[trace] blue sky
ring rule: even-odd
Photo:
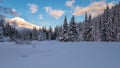
[[[4,2],[0,4],[0,5],[11,8],[12,8],[14,13],[15,11],[19,17],[23,18],[28,21],[39,26],[44,26],[49,27],[51,25],[53,27],[55,27],[57,25],[61,25],[63,22],[65,14],[66,15],[68,19],[68,23],[69,22],[72,15],[74,15],[76,18],[76,22],[79,22],[84,20],[84,16],[85,12],[87,12],[93,16],[94,17],[102,13],[102,12],[105,8],[106,3],[107,5],[108,3],[109,7],[114,6],[115,3],[118,3],[119,0],[3,0]],[[14,15],[15,16],[11,15],[6,15],[9,17],[11,18],[16,16]],[[97,10],[99,11],[96,11]]]

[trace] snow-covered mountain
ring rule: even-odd
[[[8,20],[9,24],[16,27],[18,29],[22,29],[26,28],[29,29],[33,29],[35,26],[37,29],[41,28],[41,27],[33,24],[29,22],[28,22],[22,18],[18,17],[14,17],[14,18]]]

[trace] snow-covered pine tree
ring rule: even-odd
[[[77,41],[78,39],[78,34],[76,28],[77,30],[77,25],[76,25],[74,16],[72,16],[69,27],[68,31],[69,29],[68,34],[68,41]]]
[[[63,33],[67,33],[68,31],[68,27],[66,15],[65,17],[63,27]]]
[[[29,40],[32,40],[32,31],[30,31],[29,36]]]
[[[104,13],[102,18],[101,29],[101,34],[102,32],[101,37],[101,41],[109,41],[107,39],[108,29],[107,31],[108,25],[107,27],[108,23],[108,19],[109,13],[109,9],[108,5],[105,11],[104,9]]]
[[[88,22],[88,15],[86,11],[85,16],[85,22]]]
[[[49,27],[48,36],[48,40],[51,40],[52,38],[53,31],[51,26]]]
[[[4,34],[3,29],[4,25],[2,19],[0,22],[0,42],[3,42],[4,40]]]
[[[48,40],[54,40],[55,38],[55,32],[54,32],[52,27],[50,25],[48,32],[47,30],[48,36]]]
[[[11,38],[13,41],[17,39],[18,37],[18,33],[16,28],[12,26],[11,27],[11,31],[12,35],[11,33]]]
[[[83,28],[84,26],[82,22],[79,22],[77,25],[77,32],[79,35],[78,39],[79,41],[83,41],[83,31],[84,29]]]
[[[88,16],[86,11],[85,16],[85,21],[83,23],[84,27],[83,30],[84,28],[83,33],[83,39],[85,42],[86,38],[86,31],[88,27],[87,25],[88,23],[87,24],[88,20]]]
[[[4,33],[5,37],[8,37],[9,35],[9,29],[8,28],[10,27],[9,23],[6,23],[4,29]]]
[[[38,37],[39,33],[37,29],[36,28],[35,26],[32,31],[32,39],[34,40],[38,40]]]
[[[113,40],[114,36],[113,37],[114,33],[114,29],[113,31],[114,24],[113,21],[114,23],[114,18],[110,16],[110,10],[108,4],[104,12],[102,19],[101,28],[102,26],[102,33],[101,31],[102,34],[101,39],[102,37],[101,41],[113,41],[114,39]]]
[[[23,29],[25,30],[21,31],[22,33],[21,38],[22,36],[22,40],[28,40],[30,38],[29,35],[28,30],[27,29]]]
[[[46,27],[42,27],[42,30],[45,35],[44,39],[47,40],[48,40],[49,36],[48,37],[49,31]]]
[[[49,31],[49,39],[51,40],[55,40],[56,38],[55,33],[56,32],[52,30],[54,29],[50,26]]]
[[[115,20],[116,16],[115,18],[115,12],[114,7],[111,11],[110,15],[109,13],[110,16],[109,17],[108,24],[109,28],[108,26],[109,32],[108,36],[109,34],[109,41],[116,41],[117,40],[116,35],[117,37],[116,28],[116,24]],[[109,12],[110,12],[110,11],[109,10]]]
[[[114,9],[115,11],[114,10],[115,15],[115,19],[116,27],[116,32],[117,36],[116,34],[116,40],[119,41],[120,41],[120,11],[119,13],[120,9],[120,1],[119,4],[115,5]]]
[[[57,25],[54,30],[55,30],[56,40],[59,36],[59,27]]]
[[[101,41],[101,39],[102,37],[101,37],[102,36],[102,26],[101,26],[102,25],[101,23],[102,23],[102,20],[101,17],[99,18],[99,23],[95,23],[98,24],[98,34],[96,35],[98,40],[98,41]],[[97,27],[95,26],[95,27]],[[98,35],[98,36],[97,35]]]
[[[46,31],[44,27],[41,29],[39,29],[39,31],[38,40],[41,41],[46,40]]]
[[[56,35],[55,31],[52,32],[52,36],[51,40],[55,40],[56,39]]]
[[[62,33],[60,37],[61,37],[60,40],[60,41],[64,41],[64,42],[68,41],[68,25],[66,16],[65,15],[63,26]]]
[[[17,29],[11,25],[7,22],[5,25],[4,30],[5,37],[11,37],[9,38],[13,41],[16,37],[15,36],[17,33]],[[13,39],[13,37],[14,37],[14,38]]]
[[[112,17],[113,12],[111,15],[108,5],[107,7],[107,10],[105,11],[108,11],[108,15],[107,28],[107,41],[114,41],[114,37],[115,39],[114,34],[114,28],[113,28],[115,23],[114,22],[114,17]]]
[[[61,24],[60,26],[56,26],[55,29],[56,35],[56,39],[59,41],[61,41],[62,37],[63,28]]]
[[[92,35],[94,35],[92,33],[93,25],[91,25],[91,20],[92,22],[91,15],[88,16],[90,17],[84,17],[89,19],[86,20],[86,25],[87,25],[85,29],[84,36],[84,41],[93,41],[94,39]],[[86,16],[87,16],[87,15],[86,14]]]

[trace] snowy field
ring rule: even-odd
[[[120,68],[120,42],[71,42],[63,43],[65,42],[48,41],[45,41],[41,42],[32,42],[32,45],[16,45],[16,44],[12,42],[10,43],[8,42],[0,43],[0,68]]]

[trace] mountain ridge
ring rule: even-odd
[[[22,18],[18,17],[13,17],[15,18],[8,19],[8,23],[13,26],[17,28],[18,29],[25,29],[23,28],[32,29],[34,28],[39,29],[43,27],[41,27],[36,25],[29,22]]]

